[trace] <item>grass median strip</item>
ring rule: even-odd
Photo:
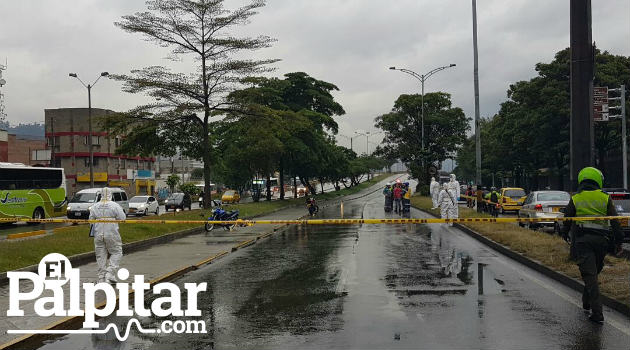
[[[563,273],[571,277],[581,280],[577,265],[568,259],[569,247],[561,237],[544,232],[525,229],[513,223],[462,223],[461,225],[468,227],[480,234],[550,268]],[[602,292],[615,299],[629,305],[630,293],[629,277],[630,273],[630,267],[627,260],[608,256],[605,261],[605,266],[600,276],[600,287]],[[422,196],[414,196],[411,200],[412,205],[440,217],[439,209],[431,209],[432,205],[431,198]],[[483,213],[478,213],[472,209],[459,207],[460,218],[491,217]]]
[[[48,253],[56,252],[69,256],[94,251],[93,238],[88,236],[89,230],[86,224],[53,229],[54,234],[31,240],[12,241],[6,240],[0,242],[0,272],[9,271],[36,264]],[[160,236],[167,234],[200,226],[196,224],[171,224],[167,225],[151,224],[120,224],[120,231],[123,243],[130,243]],[[240,217],[244,219],[273,212],[285,208],[298,205],[304,205],[304,198],[298,198],[279,201],[264,201],[253,203],[247,203],[224,206],[228,210],[239,209]],[[352,194],[377,183],[392,174],[382,174],[356,186],[338,191],[315,195],[319,201],[335,198],[344,195]],[[159,216],[160,219],[169,220],[206,220],[210,215],[211,210],[191,210],[193,211],[169,212]],[[139,219],[156,219],[155,215]]]

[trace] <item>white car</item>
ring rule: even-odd
[[[91,206],[100,201],[101,197],[102,188],[91,188],[78,191],[69,202],[67,206],[67,217],[70,219],[88,219]],[[129,206],[126,193],[123,189],[112,187],[110,189],[112,196],[112,200],[120,205],[125,213],[129,213]]]
[[[155,197],[151,196],[135,196],[129,200],[129,214],[138,215],[142,215],[146,216],[150,213],[154,213],[159,216],[159,206],[158,202]]]

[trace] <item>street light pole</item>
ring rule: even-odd
[[[82,80],[78,76],[76,73],[69,73],[69,76],[75,78],[80,81],[83,86],[87,88],[88,94],[88,136],[89,158],[90,185],[91,188],[94,188],[94,182],[93,159],[93,150],[92,119],[91,96],[91,89],[98,81],[102,77],[110,75],[108,72],[102,72],[98,78],[91,84],[84,84]]]
[[[451,68],[456,66],[456,64],[449,64],[451,65],[438,67],[426,73],[421,75],[411,70],[403,68],[389,67],[390,70],[397,70],[410,75],[417,79],[421,82],[421,145],[423,153],[423,158],[422,162],[424,165],[425,136],[424,138],[424,93],[425,81],[434,74],[438,72],[446,69]]]
[[[89,137],[88,135],[89,158],[90,180],[90,187],[94,189],[93,155],[93,151],[92,128],[92,120],[91,97],[91,87],[93,87],[89,84],[87,85],[88,95],[88,131]]]
[[[478,61],[477,27],[477,21],[476,0],[472,0],[473,31],[473,44],[474,66],[474,91],[475,113],[475,139],[476,147],[475,151],[476,157],[476,177],[475,181],[478,187],[481,185],[481,161],[480,126],[480,117],[479,94],[479,84]],[[482,197],[478,196],[478,201],[479,203]]]
[[[623,183],[624,189],[628,189],[628,168],[627,159],[628,155],[627,146],[627,126],[625,106],[626,102],[626,96],[625,98],[626,90],[626,85],[621,85],[621,107],[622,129],[622,154],[623,158],[622,162],[623,170],[622,172],[623,176]]]

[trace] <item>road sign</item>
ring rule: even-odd
[[[609,119],[608,91],[608,87],[593,87],[593,120],[597,122],[598,121],[608,121]]]

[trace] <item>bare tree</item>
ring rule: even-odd
[[[249,4],[233,10],[224,9],[223,0],[147,0],[148,11],[126,16],[114,24],[127,32],[140,34],[147,40],[171,49],[168,59],[176,61],[186,57],[193,57],[192,73],[174,72],[162,66],[153,66],[131,71],[130,75],[112,75],[113,78],[124,82],[123,91],[131,93],[143,93],[155,98],[155,103],[139,106],[126,113],[108,119],[104,122],[112,132],[124,133],[126,137],[120,149],[126,153],[172,155],[177,147],[192,156],[201,156],[204,164],[204,204],[210,203],[210,181],[212,150],[212,116],[222,114],[233,109],[225,98],[228,93],[238,88],[242,78],[271,70],[268,65],[277,61],[273,59],[257,60],[239,58],[243,52],[269,47],[274,40],[268,36],[248,37],[237,37],[230,32],[234,27],[245,25],[258,9],[265,5],[264,0],[254,0]]]

